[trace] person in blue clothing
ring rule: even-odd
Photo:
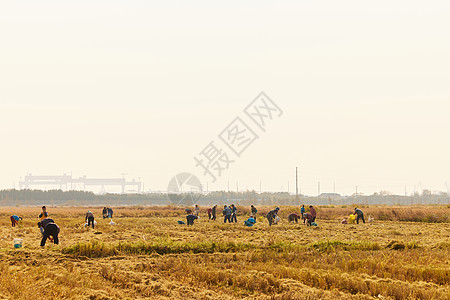
[[[224,205],[223,213],[224,219],[224,223],[228,222],[227,221],[227,219],[229,223],[231,223],[231,219],[232,211],[230,207],[226,205]]]
[[[305,213],[306,215],[306,210],[304,205],[302,205],[300,212],[301,212],[300,216],[301,214],[303,221],[304,224],[306,220],[304,217]]]
[[[232,213],[231,216],[231,222],[236,222],[237,224],[237,209],[235,205],[233,203],[231,206]]]
[[[256,220],[252,214],[249,218],[250,219],[245,220],[244,223],[246,226],[251,227],[256,223]]]
[[[10,219],[12,223],[12,227],[14,227],[18,224],[21,219],[22,221],[22,217],[20,217],[16,215],[12,215],[11,217],[10,215]]]

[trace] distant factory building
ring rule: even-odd
[[[341,196],[340,194],[336,193],[322,193],[317,197],[324,198],[340,198]]]

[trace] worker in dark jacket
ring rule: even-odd
[[[362,211],[363,210],[358,209],[360,208],[355,208],[356,220],[357,224],[359,224],[359,219],[362,219],[363,223],[365,223],[364,215]]]
[[[237,209],[235,205],[233,203],[231,206],[232,213],[231,218],[231,222],[236,222],[237,224]]]
[[[46,218],[44,219],[39,222],[38,223],[38,228],[39,226],[41,233],[42,231],[42,235],[45,230],[45,226],[49,224],[50,223],[54,223],[54,220],[50,218]]]
[[[59,226],[54,223],[52,219],[47,218],[37,224],[40,228],[42,225],[46,225],[42,227],[44,227],[44,231],[40,246],[44,247],[47,239],[48,237],[51,241],[52,237],[53,239],[54,244],[59,244],[59,239],[58,237],[60,230]]]
[[[279,210],[279,207],[277,207],[277,208],[269,212],[266,217],[267,217],[267,218],[269,222],[269,226],[271,226],[274,221],[275,217],[276,217]]]
[[[192,225],[194,224],[194,220],[199,219],[199,217],[191,213],[192,214],[187,215],[186,217],[187,221],[187,225]]]
[[[86,214],[85,221],[88,225],[86,226],[89,227],[92,223],[92,227],[94,230],[94,214],[90,211],[89,210]]]
[[[213,220],[215,221],[216,219],[216,215],[217,205],[214,205],[212,208],[211,215],[212,213],[211,220]]]
[[[255,205],[251,205],[251,214],[254,216],[256,216],[257,211],[256,207],[253,206]]]
[[[230,207],[226,205],[225,205],[223,210],[224,222],[225,224],[227,221],[227,219],[229,223],[231,223],[231,219],[232,211]]]
[[[288,218],[288,222],[292,222],[293,224],[294,220],[297,224],[298,222],[298,221],[300,218],[300,216],[294,213],[290,213],[292,214],[289,214]]]

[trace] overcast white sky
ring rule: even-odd
[[[146,189],[165,190],[171,177],[181,172],[194,172],[210,189],[227,189],[228,180],[232,189],[251,189],[275,190],[294,191],[295,167],[299,167],[301,192],[311,195],[317,194],[317,182],[321,181],[321,192],[332,192],[335,181],[337,193],[350,194],[359,186],[359,191],[368,194],[382,190],[403,194],[405,184],[409,194],[420,181],[425,188],[443,190],[446,180],[450,180],[450,84],[450,1],[438,1],[218,1],[2,1],[0,5],[0,188],[12,188],[28,172],[38,175],[71,173],[76,177],[121,177],[124,172],[129,179],[141,177]],[[194,158],[213,140],[220,146],[218,135],[263,90],[285,113],[270,123],[265,133],[258,132],[259,137],[214,183],[195,166]]]

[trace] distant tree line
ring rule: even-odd
[[[134,205],[192,205],[197,204],[201,206],[222,205],[226,204],[251,205],[251,204],[268,206],[277,205],[307,205],[311,204],[316,205],[350,205],[354,204],[365,205],[383,204],[384,205],[408,205],[431,204],[450,204],[450,197],[444,193],[436,195],[427,194],[410,196],[405,196],[393,195],[385,193],[376,193],[369,196],[359,195],[355,195],[347,197],[308,197],[301,195],[297,197],[286,192],[268,193],[270,192],[259,193],[252,191],[236,192],[216,191],[205,194],[198,194],[193,197],[184,197],[186,194],[178,195],[168,195],[164,193],[124,194],[108,194],[98,195],[88,191],[36,190],[27,189],[21,190],[10,189],[6,190],[0,190],[0,206],[16,206],[20,205],[29,206],[49,205],[68,206],[92,206],[107,205],[111,206]]]

